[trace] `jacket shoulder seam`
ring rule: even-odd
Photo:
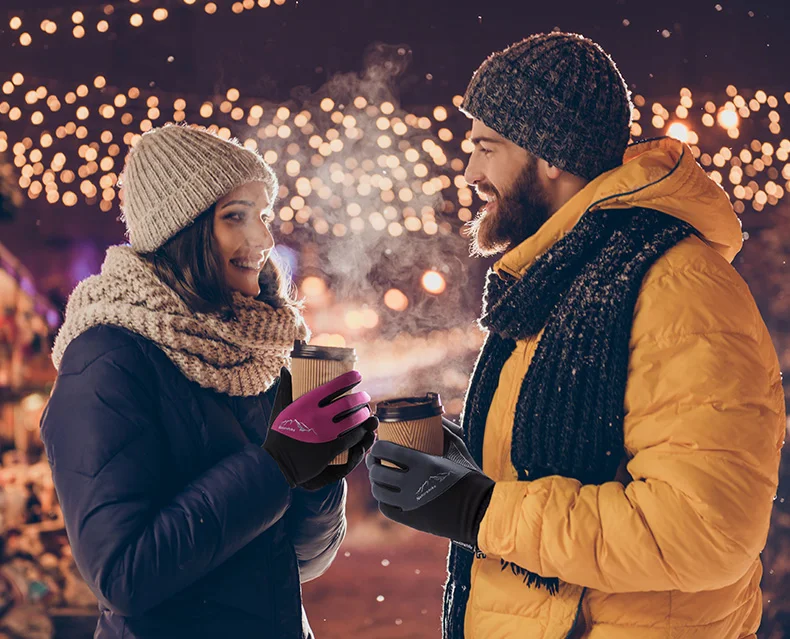
[[[757,342],[759,342],[755,336],[742,331],[732,330],[694,330],[682,331],[682,330],[662,335],[646,334],[637,339],[636,344],[647,342],[655,344],[662,344],[682,339],[715,335],[729,335],[741,338],[745,338]]]
[[[711,259],[698,255],[682,264],[673,263],[672,259],[666,257],[672,250],[680,246],[685,242],[689,240],[693,240],[695,236],[692,236],[683,240],[667,251],[657,262],[662,264],[666,270],[662,273],[658,274],[650,284],[654,284],[668,277],[674,276],[685,275],[692,271],[716,277],[731,279],[731,273],[721,264],[717,264]],[[727,265],[737,275],[737,271],[728,262]],[[713,251],[702,239],[698,238],[702,242],[706,248]],[[717,252],[715,255],[722,259]]]
[[[112,353],[117,352],[126,348],[131,348],[136,350],[147,360],[147,356],[137,341],[132,337],[125,337],[125,343],[115,345],[99,353],[93,358],[89,360],[78,370],[63,373],[59,373],[59,376],[65,377],[79,375],[83,373],[95,363],[101,360]]]
[[[61,377],[68,377],[82,374],[95,363],[99,361],[110,354],[126,348],[136,348],[131,343],[112,347],[112,348],[97,355],[92,359],[85,363],[83,367],[78,370],[67,372],[63,372],[58,375]]]

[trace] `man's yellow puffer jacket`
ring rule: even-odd
[[[730,639],[754,637],[761,619],[760,552],[766,541],[786,423],[779,365],[771,340],[748,288],[730,264],[742,245],[741,227],[724,191],[707,177],[685,145],[667,138],[630,146],[624,165],[596,178],[562,208],[535,235],[506,254],[495,267],[517,277],[586,214],[638,206],[661,211],[691,223],[705,239],[690,237],[667,252],[646,275],[635,311],[625,406],[624,435],[627,454],[617,480],[596,487],[558,476],[519,482],[511,461],[511,438],[516,401],[540,336],[520,342],[503,369],[486,423],[482,468],[496,483],[477,543],[486,557],[474,560],[469,602],[465,618],[466,637],[472,639],[660,639]],[[521,576],[501,567],[500,558],[561,582],[559,595],[525,586]]]

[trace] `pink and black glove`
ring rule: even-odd
[[[291,402],[292,393],[290,372],[283,367],[268,434],[263,447],[275,459],[291,487],[300,486],[315,490],[346,475],[334,477],[354,461],[354,466],[358,464],[367,448],[372,444],[373,432],[377,424],[369,409],[370,396],[365,391],[343,396],[361,382],[361,375],[356,370],[346,373]],[[349,464],[329,469],[331,461],[344,451],[349,451]],[[351,456],[359,447],[363,454]]]

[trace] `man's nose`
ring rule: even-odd
[[[474,152],[469,160],[464,173],[464,178],[468,185],[472,186],[482,181],[484,177],[476,159]]]

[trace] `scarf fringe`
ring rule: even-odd
[[[522,582],[529,587],[534,587],[538,589],[542,588],[546,588],[549,594],[553,595],[557,594],[559,587],[559,580],[556,578],[546,578],[531,572],[523,568],[512,562],[505,561],[504,559],[500,559],[502,572],[509,568],[514,575],[523,577]]]

